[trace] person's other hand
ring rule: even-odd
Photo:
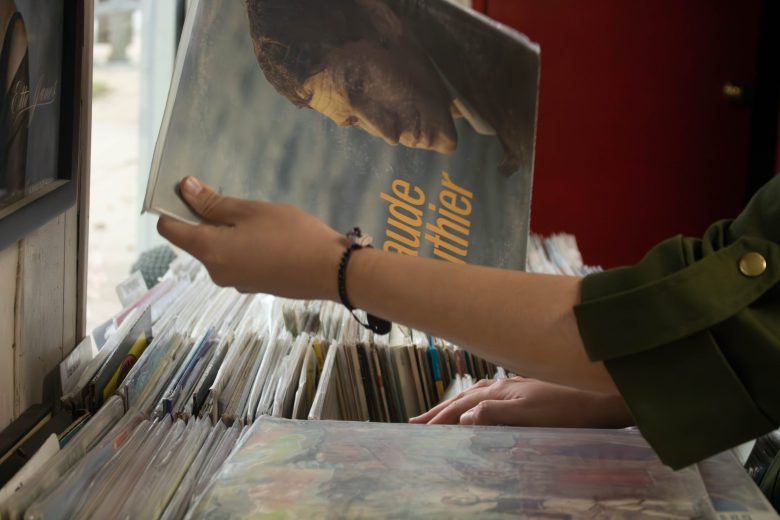
[[[482,425],[501,425],[543,427],[619,428],[633,425],[633,420],[621,396],[585,391],[531,379],[516,377],[511,379],[493,380],[482,380],[453,398],[443,402],[420,416],[410,419],[411,423]]]
[[[204,219],[205,223],[198,225],[190,225],[165,217],[159,219],[157,227],[160,234],[175,245],[187,251],[202,262],[217,285],[235,287],[243,292],[264,292],[292,298],[325,299],[336,299],[338,263],[347,245],[346,238],[312,216],[290,205],[251,201],[222,196],[209,187],[191,177],[186,177],[180,185],[182,196],[192,209]]]

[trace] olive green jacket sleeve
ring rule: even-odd
[[[655,246],[639,264],[589,276],[583,281],[580,306],[574,307],[580,332],[591,360],[603,362],[631,410],[641,432],[666,464],[677,469],[777,428],[780,421],[780,241],[780,175],[764,186],[738,218],[713,224],[702,239],[675,237]]]

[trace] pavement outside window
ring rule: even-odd
[[[92,136],[92,150],[87,295],[87,333],[121,309],[114,287],[127,277],[131,266],[138,256],[137,244],[138,236],[137,229],[141,202],[138,194],[139,156],[140,34],[136,23],[132,40],[127,50],[127,61],[121,62],[108,61],[112,50],[110,43],[96,43],[94,57]]]

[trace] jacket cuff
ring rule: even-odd
[[[705,331],[679,341],[633,355],[605,361],[605,365],[631,412],[640,431],[664,463],[675,469],[679,469],[731,447],[774,430],[776,426],[758,407],[721,352],[709,331]]]
[[[780,246],[768,240],[752,237],[742,237],[730,245],[658,279],[632,286],[621,282],[621,278],[634,281],[637,277],[633,270],[641,270],[643,265],[592,275],[582,281],[582,303],[574,308],[580,333],[591,361],[603,361],[639,353],[676,341],[706,330],[738,313],[759,298],[780,280]],[[759,253],[766,259],[766,270],[758,276],[747,276],[740,272],[740,261],[749,253]],[[604,284],[615,286],[615,293],[602,296]],[[641,263],[653,263],[652,251]]]
[[[677,469],[774,429],[777,425],[759,407],[729,362],[712,333],[712,328],[738,314],[757,300],[780,280],[780,247],[776,243],[756,237],[742,237],[694,262],[684,250],[693,244],[678,237],[660,244],[635,266],[592,275],[583,280],[581,304],[574,308],[580,332],[590,360],[603,362],[632,413],[640,430],[665,464]],[[766,267],[761,274],[749,276],[740,272],[740,262],[748,253],[760,253],[766,260]]]

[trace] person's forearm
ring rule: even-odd
[[[615,393],[615,388],[603,364],[589,362],[584,350],[573,311],[580,298],[580,279],[570,277],[528,274],[520,272],[450,264],[441,261],[391,254],[369,248],[353,252],[346,271],[347,294],[353,305],[384,318],[407,325],[448,340],[494,361],[519,374],[584,389]],[[236,287],[245,292],[264,292],[292,298],[339,300],[337,281],[339,262],[348,244],[346,238],[316,219],[291,206],[238,200],[223,196],[192,178],[187,178],[180,186],[187,203],[208,223],[194,226],[162,217],[157,226],[161,234],[202,261],[217,284]]]
[[[522,375],[585,389],[616,393],[615,387],[603,364],[590,362],[587,358],[572,309],[579,302],[580,278],[532,274],[472,266],[455,265],[435,260],[407,257],[364,248],[355,252],[350,260],[347,271],[347,291],[352,304],[376,315],[444,338]]]

